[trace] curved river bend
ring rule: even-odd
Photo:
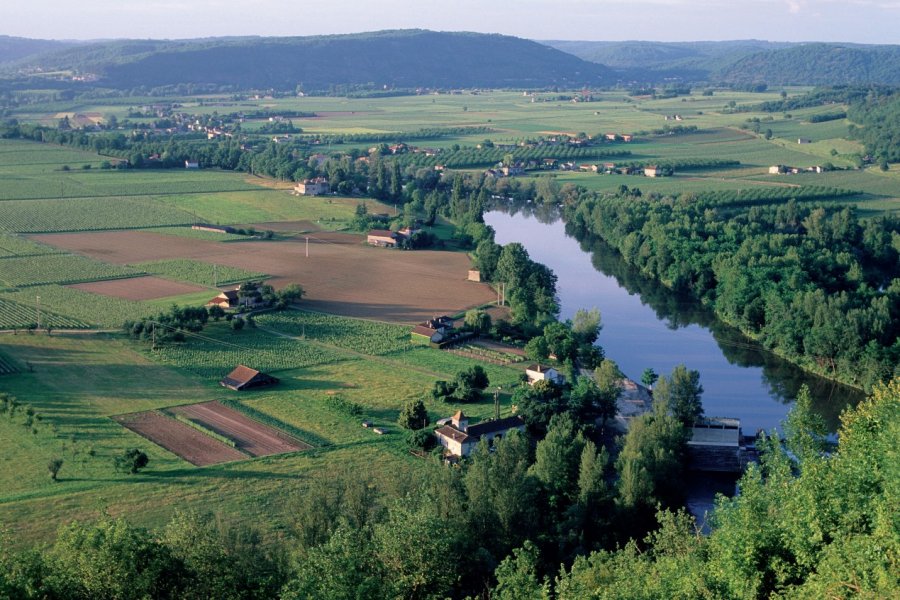
[[[651,367],[659,374],[667,374],[680,363],[699,371],[704,392],[702,398],[706,416],[740,417],[745,434],[780,427],[800,386],[805,383],[810,387],[816,408],[834,431],[842,408],[859,401],[861,392],[810,374],[768,352],[733,329],[723,324],[693,299],[683,298],[638,274],[601,242],[579,242],[567,235],[563,221],[536,208],[537,215],[527,207],[521,211],[493,210],[485,214],[485,222],[495,229],[497,243],[520,242],[533,259],[546,265],[557,275],[562,319],[571,318],[579,308],[600,308],[603,326],[598,342],[629,378],[639,381],[644,368]]]

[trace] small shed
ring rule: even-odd
[[[481,275],[479,270],[475,269],[469,269],[468,272],[468,278],[467,276],[468,281],[481,282]]]
[[[239,365],[219,382],[223,386],[238,391],[250,388],[277,384],[279,379],[243,365]]]

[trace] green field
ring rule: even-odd
[[[268,276],[264,273],[254,272],[228,266],[187,259],[168,260],[137,263],[131,266],[142,271],[155,275],[212,287],[213,286],[263,279]]]
[[[69,254],[51,254],[47,255],[0,259],[0,282],[7,287],[18,287],[51,284],[67,284],[129,277],[143,273],[139,270],[100,262],[82,256]]]

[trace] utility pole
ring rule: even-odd
[[[36,297],[36,328],[38,331],[41,327],[41,320],[40,301],[40,297],[38,294]]]
[[[494,395],[494,406],[495,420],[499,420],[500,416],[500,408],[499,395],[502,388],[501,386],[497,386]]]
[[[306,243],[306,256],[308,259],[309,255],[309,236],[307,236],[305,237]]]

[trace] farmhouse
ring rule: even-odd
[[[224,309],[236,307],[239,303],[238,290],[227,290],[221,292],[215,297],[208,301],[204,306],[208,307],[218,306]]]
[[[530,385],[534,385],[536,382],[545,380],[560,384],[564,381],[564,377],[555,369],[551,367],[545,367],[539,364],[534,364],[527,367],[525,372]]]
[[[418,336],[426,338],[431,342],[435,343],[439,343],[445,339],[446,335],[453,327],[453,320],[447,316],[440,316],[421,323],[414,327],[411,333],[414,336]]]
[[[662,175],[661,170],[656,166],[646,166],[644,169],[644,175],[648,177],[657,177]]]
[[[239,365],[219,382],[221,385],[230,389],[238,391],[250,388],[276,384],[280,381],[276,378],[243,365]]]
[[[303,181],[296,184],[294,188],[295,193],[299,195],[314,196],[326,194],[330,193],[330,186],[327,179],[323,177],[318,177],[316,178],[303,180]]]
[[[374,246],[385,247],[396,247],[402,239],[401,235],[395,232],[388,230],[379,230],[375,229],[368,232],[367,239],[367,243]]]
[[[489,441],[500,438],[512,430],[525,431],[525,423],[520,416],[515,416],[483,422],[476,425],[469,425],[468,418],[460,410],[451,417],[451,421],[433,432],[439,444],[445,448],[448,454],[459,457],[469,456],[478,442],[482,439]]]
[[[789,168],[784,165],[774,165],[769,167],[768,174],[782,174],[787,172]]]

